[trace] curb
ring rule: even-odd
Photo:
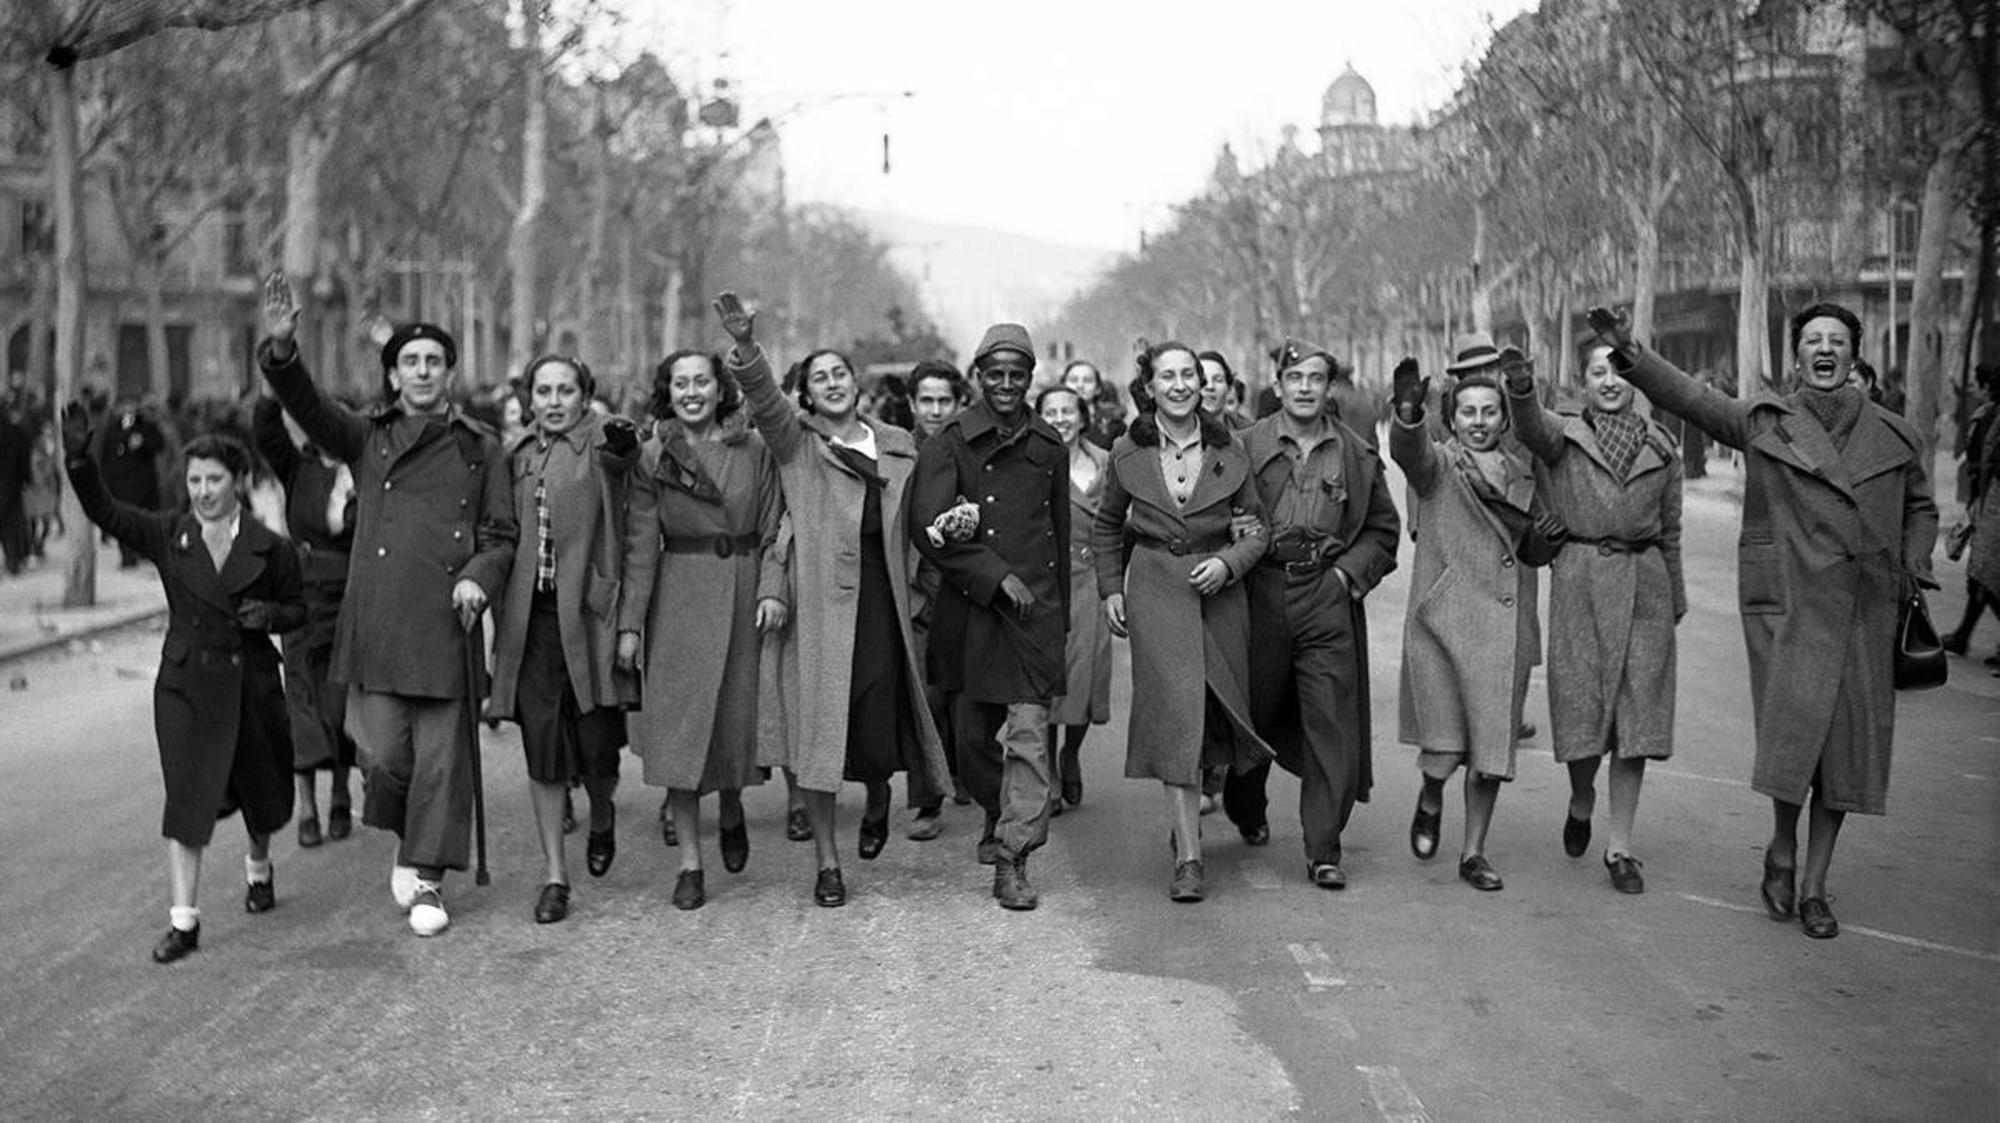
[[[24,641],[8,647],[0,648],[0,666],[66,647],[71,641],[87,641],[109,633],[164,618],[167,614],[167,607],[161,605],[129,612],[87,625],[74,630]]]

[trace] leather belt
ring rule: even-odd
[[[1225,535],[1191,539],[1177,538],[1165,539],[1140,536],[1136,541],[1137,545],[1163,550],[1176,556],[1214,553],[1226,548],[1231,544],[1231,539]]]
[[[1602,557],[1620,554],[1638,554],[1657,547],[1661,544],[1658,538],[1636,539],[1628,539],[1612,537],[1597,538],[1570,534],[1567,539],[1567,544],[1594,547]]]
[[[710,554],[725,559],[735,555],[753,555],[761,545],[761,536],[755,532],[746,534],[689,537],[663,536],[663,548],[670,554]]]

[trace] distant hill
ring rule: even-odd
[[[858,215],[891,244],[895,261],[919,281],[933,316],[962,361],[966,358],[986,327],[997,321],[1046,322],[1068,298],[1086,286],[1118,256],[1113,250],[1055,243],[993,229],[940,223],[889,212],[860,211]]]

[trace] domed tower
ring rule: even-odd
[[[1380,127],[1378,123],[1375,92],[1372,87],[1349,63],[1327,88],[1323,97],[1319,134],[1323,159],[1334,175],[1349,175],[1381,170]]]

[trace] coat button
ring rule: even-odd
[[[462,540],[463,535],[461,530],[453,530],[453,536],[454,540]]]
[[[393,480],[385,480],[383,487],[384,491],[393,490]]]
[[[1505,606],[1512,607],[1515,603],[1514,598],[1510,595],[1504,595],[1500,598],[1500,602]]]
[[[380,557],[386,557],[387,552],[386,547],[378,547],[377,556]]]
[[[240,667],[241,663],[241,659],[240,655],[232,654],[229,659],[230,665],[233,667]]]
[[[1502,559],[1503,568],[1511,568],[1515,565],[1514,560],[1511,556],[1507,556]]]
[[[458,501],[458,505],[462,508],[468,507],[468,499],[462,498]]]
[[[996,502],[996,497],[993,495],[988,495],[984,498],[987,503],[991,503]]]

